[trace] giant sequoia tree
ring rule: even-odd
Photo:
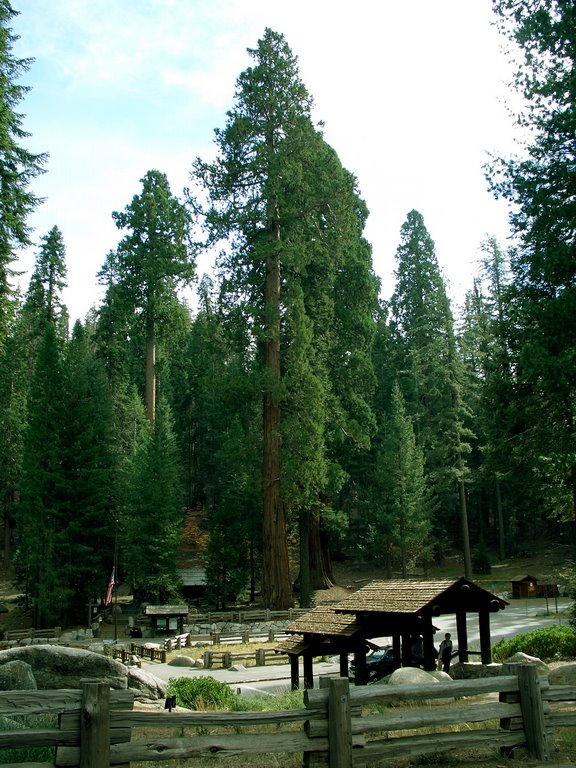
[[[576,512],[575,406],[576,378],[576,172],[576,14],[572,0],[499,0],[493,4],[501,31],[514,42],[519,58],[513,85],[526,102],[518,118],[527,138],[517,158],[493,162],[491,176],[495,191],[514,203],[510,221],[521,243],[512,260],[513,282],[511,292],[514,325],[518,333],[514,343],[518,376],[517,391],[523,402],[523,418],[515,426],[514,445],[522,448],[525,459],[541,482],[549,513],[574,521]]]
[[[226,128],[215,131],[219,157],[211,164],[196,162],[196,172],[206,186],[212,204],[208,220],[215,238],[228,239],[231,253],[220,264],[227,274],[223,288],[233,293],[243,301],[252,318],[254,337],[260,351],[263,368],[263,464],[262,468],[264,556],[262,590],[266,605],[281,609],[292,605],[287,543],[286,511],[281,494],[281,363],[280,350],[281,328],[281,269],[287,245],[284,231],[287,209],[292,211],[295,188],[309,137],[311,100],[299,77],[295,59],[281,35],[267,29],[256,50],[249,51],[256,64],[238,77],[235,106],[228,114]]]
[[[255,364],[260,366],[263,397],[263,596],[269,606],[285,609],[292,601],[288,564],[287,515],[299,520],[302,545],[301,560],[303,587],[308,594],[308,561],[313,565],[311,577],[329,578],[321,561],[320,520],[329,503],[326,492],[330,447],[343,433],[364,444],[368,431],[364,395],[365,361],[369,365],[370,333],[356,331],[365,323],[364,308],[376,304],[376,283],[370,267],[370,249],[361,237],[366,213],[357,193],[355,182],[310,120],[311,99],[299,77],[296,60],[281,35],[267,29],[257,49],[249,52],[256,63],[238,77],[235,106],[229,113],[225,129],[216,131],[217,160],[209,164],[197,161],[194,171],[207,190],[211,204],[207,216],[212,238],[227,242],[220,264],[224,278],[222,288],[228,309],[242,316],[251,333]],[[342,281],[360,285],[355,307],[362,319],[354,325],[347,296],[339,318]],[[358,376],[359,395],[355,397],[348,389],[352,378]],[[329,434],[327,413],[332,412],[333,434]]]

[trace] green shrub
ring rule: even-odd
[[[197,678],[170,678],[167,688],[167,694],[176,696],[177,705],[193,710],[219,709],[228,710],[232,708],[237,697],[227,684],[218,681],[211,677],[199,677]]]
[[[576,658],[576,631],[573,627],[558,625],[533,630],[527,633],[517,635],[509,639],[500,640],[493,648],[493,656],[496,661],[503,661],[519,651],[524,653],[545,660]]]
[[[478,575],[486,575],[491,573],[492,569],[490,551],[484,542],[481,540],[473,555],[473,572]]]

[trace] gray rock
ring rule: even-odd
[[[196,667],[196,662],[192,657],[188,656],[179,655],[174,657],[170,661],[166,662],[171,666],[184,667]]]
[[[448,682],[448,681],[452,682],[452,677],[447,673],[441,670],[434,670],[429,673],[432,677],[440,682]]]
[[[32,645],[27,647],[19,647],[0,651],[0,669],[9,662],[22,661],[29,665],[34,675],[38,689],[45,690],[64,688],[79,688],[82,680],[88,678],[102,680],[115,689],[127,689],[127,669],[123,664],[108,657],[82,649],[48,645]]]
[[[167,683],[157,678],[152,674],[137,667],[130,667],[128,670],[128,687],[135,692],[136,699],[140,701],[155,701],[166,697]]]
[[[450,666],[450,677],[453,679],[471,679],[501,676],[503,673],[501,664],[494,663],[489,665],[475,662],[458,662]]]
[[[547,664],[540,659],[526,654],[522,652],[518,652],[504,661],[507,663],[512,663],[536,666],[541,674],[548,675],[550,668]]]
[[[0,667],[0,690],[6,691],[13,690],[37,690],[37,684],[31,666],[23,661],[15,660],[6,663]]]
[[[548,678],[550,685],[576,685],[576,663],[566,663],[553,668],[549,673]]]
[[[388,685],[413,685],[434,683],[438,682],[430,671],[428,672],[419,668],[407,667],[402,667],[397,669],[388,677]]]

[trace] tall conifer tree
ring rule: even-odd
[[[16,249],[30,244],[27,218],[40,201],[30,189],[30,182],[43,171],[46,155],[32,153],[23,146],[23,141],[30,135],[23,129],[23,116],[16,110],[29,88],[18,83],[19,77],[28,70],[31,64],[31,59],[19,59],[13,55],[13,46],[17,39],[9,25],[17,14],[7,0],[0,0],[0,353],[5,341],[10,317],[12,288],[10,282],[13,273],[11,266]]]

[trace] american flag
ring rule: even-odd
[[[105,604],[107,606],[111,604],[112,600],[112,596],[115,583],[115,568],[113,567],[108,586],[106,595]]]

